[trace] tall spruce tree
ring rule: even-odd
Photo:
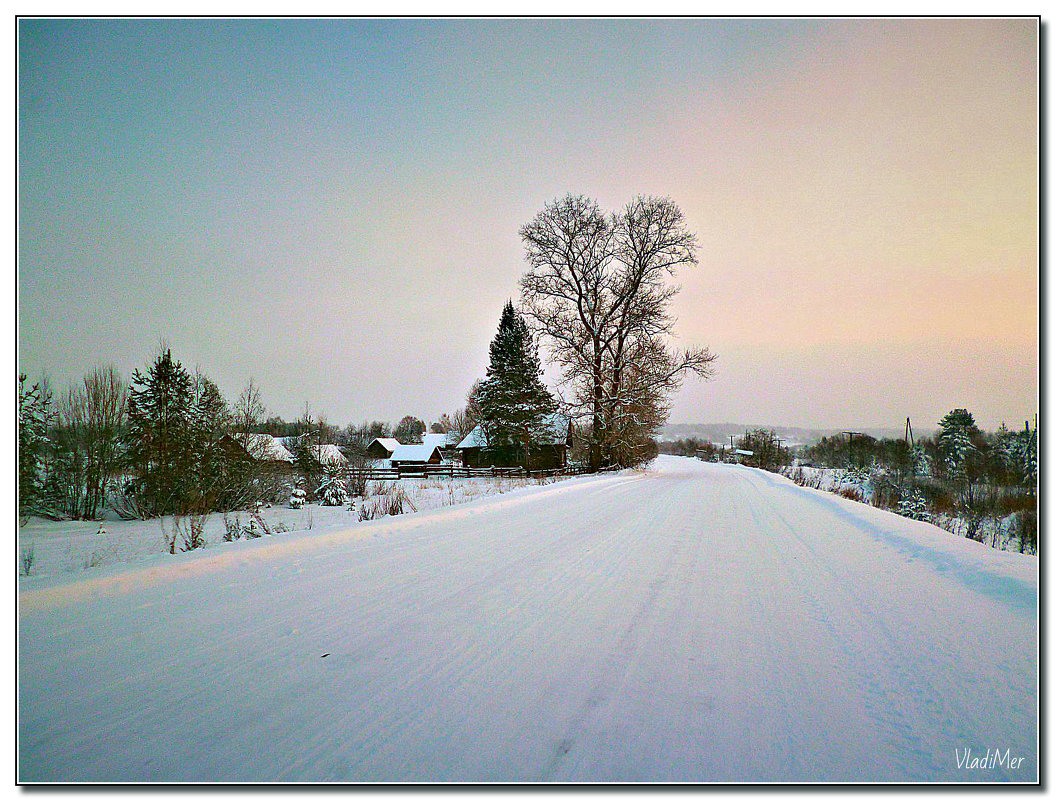
[[[133,493],[144,511],[151,515],[188,512],[194,502],[196,459],[192,380],[179,361],[173,361],[170,350],[166,349],[155,361],[146,376],[134,370],[128,401],[129,432],[127,441],[129,466],[133,472]]]
[[[233,489],[227,456],[221,445],[221,439],[230,430],[232,417],[227,402],[214,382],[200,372],[195,375],[192,385],[193,402],[191,408],[194,442],[194,457],[196,462],[197,490],[210,508],[226,504]]]
[[[945,415],[939,423],[938,447],[951,477],[956,479],[962,477],[966,470],[968,461],[975,450],[973,439],[979,432],[972,415],[965,409],[954,409]]]
[[[548,419],[555,409],[554,399],[541,380],[542,369],[537,349],[527,325],[508,301],[503,310],[497,333],[490,346],[490,363],[478,394],[481,422],[492,457],[506,464],[520,463],[530,467],[532,453],[547,434]]]

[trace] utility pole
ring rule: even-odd
[[[844,431],[840,433],[848,435],[849,449],[849,460],[854,462],[857,467],[857,463],[854,459],[853,440],[854,436],[863,436],[862,432],[852,431]]]
[[[915,445],[913,432],[910,419],[907,415],[906,422],[906,432],[905,437],[907,445],[912,449]]]

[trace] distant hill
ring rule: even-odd
[[[731,436],[739,437],[747,431],[760,428],[773,429],[777,436],[785,440],[785,446],[794,447],[813,444],[825,436],[831,436],[847,429],[820,429],[797,427],[773,426],[757,424],[724,423],[716,424],[676,423],[664,425],[661,432],[659,439],[669,441],[693,437],[710,442],[728,444]],[[875,438],[902,438],[905,430],[898,428],[865,428],[856,429]],[[931,429],[919,430],[913,429],[916,434],[922,436],[931,436],[935,431]]]

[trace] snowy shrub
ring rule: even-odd
[[[203,533],[205,520],[205,515],[192,515],[181,528],[181,536],[183,541],[183,545],[181,551],[186,552],[198,549],[204,547],[206,543]]]
[[[258,511],[250,512],[251,522],[251,528],[259,528],[260,533],[256,535],[258,537],[262,535],[266,535],[270,536],[273,533],[268,525],[262,516]]]
[[[896,509],[897,514],[911,519],[923,521],[928,521],[931,516],[928,511],[926,499],[918,489],[905,488],[903,491]]]
[[[371,520],[379,517],[400,515],[407,511],[405,507],[409,507],[411,511],[417,511],[416,507],[401,486],[396,485],[388,488],[385,493],[369,500],[364,501],[359,510],[359,520]]]
[[[343,506],[349,502],[349,494],[344,485],[343,481],[335,476],[328,476],[324,478],[317,491],[316,496],[321,504],[325,506]]]
[[[409,506],[412,511],[418,511],[401,486],[396,486],[391,493],[387,495],[388,502],[386,512],[389,515],[399,515],[405,512],[404,505]]]
[[[241,539],[243,535],[243,530],[239,516],[235,517],[234,521],[230,520],[226,512],[223,516],[223,521],[225,528],[225,532],[223,536],[223,541],[228,542],[235,541]]]
[[[852,484],[847,486],[840,486],[838,489],[834,490],[838,495],[849,500],[861,502],[863,497],[860,489]]]
[[[23,576],[29,576],[35,557],[35,550],[34,546],[31,542],[30,544],[24,545],[21,550],[20,558]]]
[[[862,490],[869,484],[871,479],[870,470],[863,466],[854,466],[845,470],[840,479],[840,483],[857,487]]]
[[[290,507],[294,509],[299,509],[306,503],[306,494],[304,488],[298,485],[292,491],[290,495],[289,502]]]

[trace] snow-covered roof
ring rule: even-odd
[[[549,436],[543,438],[540,444],[555,445],[565,444],[570,420],[565,414],[555,413],[548,416],[545,423]],[[486,438],[482,427],[478,425],[456,446],[460,449],[469,448],[481,448],[487,446]]]
[[[266,434],[236,435],[236,440],[246,444],[248,453],[255,458],[264,461],[273,461],[294,462],[294,455],[284,446],[279,438]],[[242,437],[248,437],[244,441]]]
[[[368,445],[368,448],[375,443],[380,444],[385,450],[391,453],[393,450],[401,444],[396,438],[376,438]]]
[[[430,445],[436,447],[445,448],[457,441],[457,432],[452,434],[444,433],[430,433],[423,435],[423,444]]]
[[[434,453],[438,453],[439,449],[437,445],[423,444],[407,444],[409,445],[398,444],[389,457],[392,462],[426,462],[430,460]]]
[[[754,455],[754,451],[750,450],[742,449],[738,449],[734,450],[734,454],[741,455],[750,456]]]
[[[312,447],[312,454],[320,464],[346,464],[348,460],[342,453],[337,445],[333,444],[325,444]]]

